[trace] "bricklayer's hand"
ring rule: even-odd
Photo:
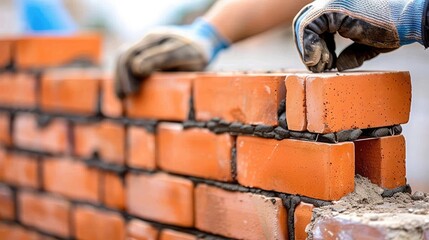
[[[382,53],[388,52],[396,49],[403,45],[415,42],[423,43],[422,28],[423,13],[425,9],[425,0],[317,0],[302,9],[295,18],[294,25],[295,42],[301,57],[308,69],[314,72],[321,72],[335,68],[341,71],[361,66],[364,61],[371,59]],[[337,31],[342,36],[355,42],[348,47],[336,58],[334,35]]]
[[[115,91],[117,96],[122,98],[129,94],[136,92],[139,88],[141,81],[153,72],[157,70],[166,71],[199,71],[204,69],[208,64],[217,54],[221,50],[229,46],[228,42],[221,37],[214,28],[206,21],[199,19],[189,26],[175,27],[166,27],[157,29],[148,34],[140,41],[120,54],[117,60],[115,75]]]

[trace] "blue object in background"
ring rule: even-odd
[[[21,17],[24,24],[24,31],[28,33],[52,33],[65,34],[70,33],[76,31],[77,27],[67,10],[64,6],[62,0],[18,0],[19,8]]]

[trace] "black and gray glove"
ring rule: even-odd
[[[403,45],[418,42],[427,46],[428,41],[424,27],[426,22],[427,1],[423,0],[317,0],[302,9],[294,19],[294,25],[295,43],[302,59],[307,68],[314,72],[321,72],[335,68],[341,71],[358,67],[362,65],[364,61],[374,58],[381,53],[385,53],[396,49]],[[337,31],[342,36],[355,42],[348,47],[336,58],[334,35]]]
[[[164,27],[156,29],[148,34],[140,41],[127,49],[119,55],[116,66],[115,75],[115,90],[118,97],[122,98],[129,94],[136,92],[139,88],[141,81],[153,72],[157,70],[166,71],[198,71],[203,70],[214,57],[223,49],[228,47],[229,43],[219,35],[215,28],[203,19],[199,19],[192,24],[187,26]]]

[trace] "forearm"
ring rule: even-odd
[[[281,24],[291,23],[294,17],[300,9],[311,1],[311,0],[235,0],[219,0],[209,11],[203,18],[210,23],[216,28],[220,35],[232,43],[236,42],[251,36],[258,34]]]

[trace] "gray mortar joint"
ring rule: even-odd
[[[297,139],[307,141],[320,142],[335,143],[351,141],[356,141],[360,136],[375,137],[382,137],[402,134],[402,127],[399,125],[378,128],[364,129],[354,129],[341,131],[336,133],[320,134],[304,131],[302,132],[285,129],[285,125],[283,121],[279,121],[279,125],[277,126],[244,124],[239,122],[234,122],[230,123],[220,119],[221,118],[213,118],[207,122],[185,121],[183,124],[184,129],[195,128],[205,128],[216,134],[228,133],[234,136],[240,135],[249,136],[255,136],[263,138],[280,140],[287,139]]]
[[[286,113],[286,102],[284,98],[280,103],[277,112],[278,122],[278,126],[244,124],[239,122],[227,122],[219,118],[214,118],[206,122],[195,121],[193,98],[191,95],[190,103],[189,119],[183,123],[184,129],[193,128],[206,128],[216,134],[228,133],[233,136],[242,135],[248,135],[271,139],[281,140],[290,138],[310,141],[334,143],[358,140],[357,139],[362,136],[375,137],[380,137],[398,135],[402,133],[402,127],[399,125],[377,128],[363,129],[354,129],[346,130],[334,133],[322,134],[313,133],[306,131],[293,131],[288,129]]]

